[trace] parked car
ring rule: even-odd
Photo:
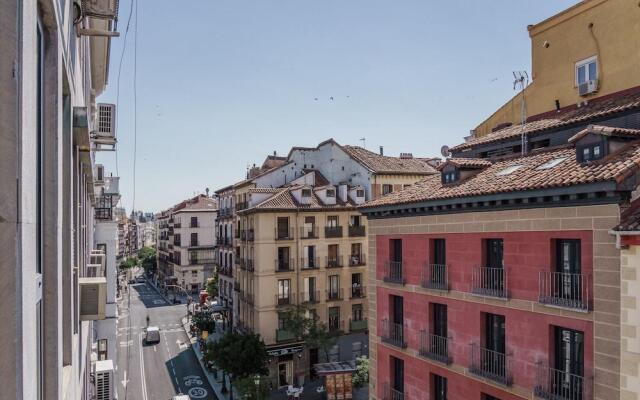
[[[138,276],[135,280],[136,283],[144,283],[146,281],[144,277],[142,276]]]
[[[173,395],[172,400],[190,400],[190,397],[188,395],[180,394],[178,395],[174,396]]]
[[[154,326],[150,326],[145,329],[145,344],[159,343],[160,341],[160,337],[159,328]]]

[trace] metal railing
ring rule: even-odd
[[[320,300],[320,292],[321,291],[317,290],[315,291],[303,292],[301,293],[302,297],[302,303],[310,303],[308,304],[314,303],[318,303]]]
[[[386,282],[402,284],[405,284],[406,281],[403,272],[403,265],[402,261],[387,261],[384,266],[384,273],[383,280]]]
[[[326,268],[338,268],[343,267],[342,256],[327,256],[325,257],[326,263]]]
[[[332,227],[328,226],[326,227],[325,228],[325,237],[328,238],[335,238],[342,237],[343,235],[343,231],[342,226],[338,226]]]
[[[502,298],[508,298],[507,274],[505,268],[475,267],[473,271],[472,280],[472,293],[480,295]]]
[[[344,289],[340,288],[335,290],[327,289],[326,291],[326,295],[327,301],[333,301],[342,300],[343,298],[343,290]]]
[[[503,385],[508,386],[512,385],[511,366],[511,357],[505,354],[484,348],[474,342],[471,346],[471,363],[468,371],[474,374],[486,378]]]
[[[295,262],[293,258],[289,259],[276,259],[275,262],[275,271],[278,272],[290,272],[294,270],[294,268]]]
[[[447,364],[451,363],[451,359],[449,355],[449,339],[446,337],[436,335],[423,330],[420,333],[420,345],[419,354],[424,357]]]
[[[549,400],[580,400],[589,398],[584,391],[589,387],[585,384],[585,378],[582,376],[551,368],[546,366],[538,362],[536,377],[536,382],[534,388],[534,394],[537,398]]]
[[[366,233],[365,226],[361,225],[357,226],[349,226],[348,229],[348,233],[350,237],[361,237],[366,236]]]
[[[290,341],[295,339],[295,334],[292,332],[285,329],[277,329],[276,332],[276,341],[279,342],[286,341]]]
[[[351,254],[349,257],[349,266],[361,266],[366,265],[366,258],[365,254],[360,253],[358,254]]]
[[[300,238],[303,239],[309,239],[318,238],[319,236],[319,232],[318,227],[313,226],[315,227],[301,227],[300,230]]]
[[[448,276],[448,272],[446,264],[432,264],[426,263],[422,271],[421,281],[421,285],[423,288],[441,290],[449,290]]]
[[[288,295],[278,294],[275,295],[275,302],[276,306],[287,306],[295,304],[295,295],[290,293]]]
[[[540,271],[539,276],[539,302],[543,304],[583,311],[589,311],[589,294],[590,276],[583,274],[544,271]]]
[[[319,257],[314,257],[316,258],[301,258],[300,261],[301,268],[304,270],[313,269],[318,269],[320,266]]]
[[[278,240],[292,240],[294,237],[294,229],[292,228],[275,228],[275,239]]]
[[[361,285],[357,286],[352,286],[351,289],[351,293],[350,297],[353,298],[364,298],[366,295],[366,288]]]
[[[367,330],[368,329],[368,325],[367,320],[366,318],[362,319],[356,320],[350,318],[349,323],[349,328],[350,332]]]
[[[383,400],[405,400],[405,396],[404,393],[394,389],[389,383],[385,383],[383,386]]]
[[[238,231],[237,229],[236,231],[236,235],[239,231],[239,237],[241,241],[246,241],[247,235],[247,231],[243,229],[243,230]]]
[[[397,347],[403,348],[407,347],[404,334],[404,325],[392,322],[387,319],[382,319],[382,326],[381,337],[384,342],[388,343]]]

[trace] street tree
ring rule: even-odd
[[[231,398],[233,395],[233,382],[238,379],[242,379],[252,377],[256,375],[265,375],[269,373],[266,367],[268,356],[265,343],[259,335],[251,333],[243,334],[237,332],[229,331],[217,341],[208,342],[205,357],[205,361],[211,362],[224,371],[229,374],[231,386],[230,392]]]
[[[325,324],[307,316],[307,309],[303,306],[298,306],[291,308],[283,313],[283,322],[284,328],[295,336],[297,340],[304,341],[308,347],[322,350],[327,360],[329,359],[329,351],[335,344],[337,340],[336,335],[330,332]]]
[[[369,382],[369,372],[370,364],[369,360],[366,356],[356,357],[356,371],[353,376],[353,385],[357,387],[363,386]]]
[[[138,265],[138,261],[136,257],[132,257],[128,258],[120,264],[120,269],[125,270],[127,270],[135,267]]]
[[[138,254],[138,258],[143,268],[146,272],[152,271],[156,269],[156,250],[152,247],[146,246],[139,250]]]
[[[206,290],[208,295],[210,299],[212,299],[218,296],[218,273],[216,272],[213,277],[208,279],[206,283]]]

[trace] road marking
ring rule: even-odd
[[[157,352],[157,346],[155,345],[152,347],[154,348],[154,352]]]
[[[192,398],[200,399],[206,397],[208,393],[206,389],[199,387],[193,387],[195,388],[190,388],[188,391],[189,396]]]
[[[125,388],[126,390],[126,387],[129,381],[127,378],[127,372],[125,369],[124,374],[124,378],[121,382],[122,384]]]
[[[140,360],[141,376],[142,396],[142,400],[148,400],[147,397],[146,381],[145,376],[144,366],[143,347],[144,346],[140,345]],[[142,343],[142,337],[143,339],[142,333],[139,334],[140,338],[140,343]]]
[[[128,347],[133,345],[133,340],[128,340],[130,341],[121,341],[120,344],[121,347]]]

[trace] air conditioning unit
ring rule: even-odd
[[[96,129],[93,133],[93,139],[96,144],[103,145],[110,145],[114,146],[116,142],[116,108],[115,104],[99,103],[97,105],[96,125]]]
[[[80,277],[79,282],[80,295],[79,302],[80,320],[85,321],[101,320],[105,319],[106,298],[107,290],[107,283],[105,277]]]
[[[585,96],[598,91],[598,81],[597,79],[595,80],[589,80],[582,83],[578,86],[579,94],[581,96]]]
[[[113,360],[103,360],[101,361],[96,361],[94,365],[95,387],[96,400],[115,400],[115,382]]]

